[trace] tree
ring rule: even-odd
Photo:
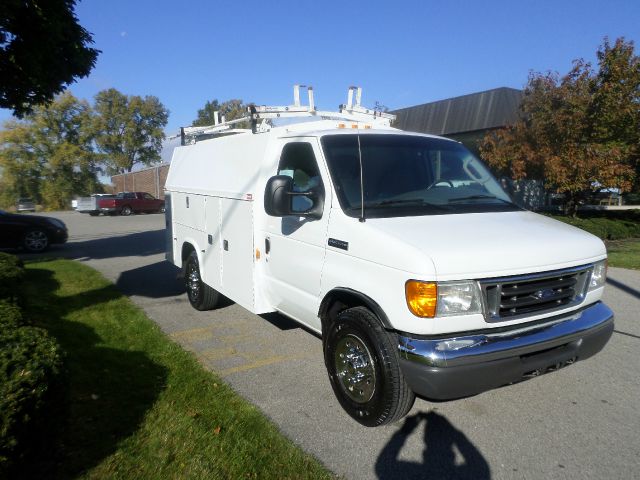
[[[104,161],[108,172],[112,174],[128,172],[137,164],[148,165],[160,158],[159,154],[165,135],[163,130],[168,120],[168,112],[156,96],[128,96],[112,88],[98,93],[95,98],[94,132],[97,146],[104,155]]]
[[[18,197],[25,196],[33,197],[38,203],[43,203],[48,209],[61,209],[68,208],[71,198],[77,194],[87,194],[101,190],[101,185],[97,178],[99,157],[93,152],[93,141],[91,132],[92,116],[91,108],[87,102],[79,100],[69,93],[64,93],[46,107],[37,107],[21,121],[10,121],[5,124],[5,128],[0,134],[0,165],[3,174],[0,182],[1,200],[6,205],[13,204]]]
[[[634,42],[625,42],[623,38],[616,39],[612,46],[606,37],[604,43],[597,53],[599,68],[595,81],[596,86],[594,90],[590,114],[590,119],[592,126],[591,136],[598,139],[602,143],[614,148],[620,149],[626,157],[629,165],[635,169],[634,190],[640,191],[640,58],[634,54]]]
[[[248,105],[244,103],[241,99],[234,99],[226,101],[220,104],[216,98],[214,100],[206,102],[204,108],[198,110],[197,119],[192,122],[192,126],[207,126],[215,124],[214,117],[214,112],[218,111],[220,120],[221,122],[223,115],[227,121],[239,118],[247,114],[247,109]],[[242,123],[238,125],[238,128],[248,128],[248,122],[245,126],[243,121]]]
[[[628,192],[636,175],[638,155],[640,72],[637,58],[633,53],[633,43],[618,39],[612,47],[605,38],[604,46],[598,50],[599,70],[595,73],[590,64],[576,59],[570,72],[561,78],[555,73],[531,74],[524,93],[519,120],[512,126],[488,133],[480,144],[482,157],[499,173],[512,176],[516,180],[527,178],[544,180],[547,186],[567,195],[567,211],[575,215],[578,202],[584,193],[606,187],[614,187]]]
[[[78,24],[74,12],[76,0],[3,0],[3,5],[0,9],[0,97],[0,107],[12,109],[14,114],[20,118],[31,112],[34,106],[52,101],[55,96],[77,79],[88,76],[95,63],[100,51],[88,46],[93,43],[92,36]]]

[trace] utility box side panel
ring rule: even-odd
[[[206,196],[181,192],[171,192],[172,199],[173,219],[175,223],[192,228],[199,231],[205,231],[205,212]]]
[[[242,134],[202,141],[192,145],[175,148],[166,184],[167,190],[229,198],[244,199],[254,198],[256,187],[264,156],[265,149],[272,135],[267,134]]]
[[[223,198],[221,202],[221,211],[222,269],[222,281],[221,292],[226,296],[250,311],[254,312],[254,250],[252,202],[247,201]]]
[[[173,225],[172,206],[172,198],[171,194],[167,192],[165,195],[165,259],[171,263],[176,264],[176,249]]]
[[[203,267],[201,270],[202,279],[206,284],[219,291],[221,290],[222,280],[222,242],[220,228],[220,215],[222,198],[216,197],[207,197],[205,206],[206,214],[206,220],[205,233],[207,237],[206,244],[203,245]]]

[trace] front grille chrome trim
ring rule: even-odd
[[[585,298],[593,269],[593,264],[575,267],[531,274],[483,279],[479,280],[483,301],[484,315],[487,322],[509,321],[531,316],[550,313],[580,304]]]

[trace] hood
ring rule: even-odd
[[[407,246],[407,250],[418,251],[430,258],[438,280],[481,278],[539,272],[586,264],[604,258],[607,250],[599,238],[580,229],[538,214],[524,211],[513,212],[500,212],[369,219],[365,222],[369,228],[390,237]]]

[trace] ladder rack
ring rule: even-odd
[[[362,87],[349,86],[348,92],[347,103],[339,106],[339,111],[335,112],[327,111],[318,111],[315,106],[313,86],[294,85],[294,104],[286,106],[248,105],[248,113],[237,119],[226,121],[224,115],[220,121],[219,111],[214,112],[214,126],[181,127],[181,145],[196,143],[201,136],[209,138],[231,134],[250,133],[261,133],[271,130],[270,119],[287,118],[313,117],[323,120],[339,120],[361,122],[366,122],[383,126],[390,126],[392,121],[396,119],[395,115],[366,108],[361,106]],[[307,87],[308,105],[302,105],[300,99],[300,87]],[[244,129],[234,128],[237,124],[247,122],[251,124],[251,129]]]

